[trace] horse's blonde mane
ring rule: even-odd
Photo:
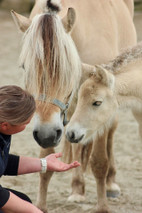
[[[127,49],[121,54],[107,64],[103,64],[103,67],[110,71],[114,73],[118,73],[120,71],[121,73],[121,69],[126,66],[133,61],[138,59],[142,58],[142,42],[139,43],[135,46],[133,48],[129,48]]]
[[[47,13],[35,16],[30,27],[26,32],[23,39],[23,45],[20,58],[21,63],[25,69],[25,82],[27,89],[37,97],[41,94],[47,94],[48,97],[52,96],[59,98],[61,94],[65,94],[69,95],[72,89],[76,90],[80,80],[81,74],[81,62],[77,51],[73,41],[70,35],[66,33],[62,23],[59,17],[54,14]]]

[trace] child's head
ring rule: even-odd
[[[29,120],[27,119],[30,119],[35,111],[36,107],[35,105],[35,101],[32,95],[28,92],[17,86],[11,85],[6,86],[0,87],[0,124],[6,122],[10,124],[11,125],[15,126],[23,124]]]

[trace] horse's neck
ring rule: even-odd
[[[115,86],[115,91],[118,103],[120,107],[122,106],[126,106],[130,108],[134,106],[134,105],[141,104],[142,106],[142,90],[141,86],[142,80],[142,63],[140,59],[139,59],[137,60],[136,60],[131,63],[130,63],[118,73],[115,76],[116,81]]]

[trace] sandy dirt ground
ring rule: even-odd
[[[119,124],[115,136],[115,141],[114,148],[117,173],[116,180],[121,188],[121,193],[120,197],[114,200],[109,199],[108,201],[110,206],[114,213],[142,213],[142,144],[138,135],[138,126],[130,110],[124,110],[119,112]],[[66,172],[64,173],[55,173],[50,183],[48,191],[48,200],[47,202],[49,213],[89,213],[95,207],[97,198],[96,195],[96,184],[92,174],[85,174],[86,186],[86,199],[84,203],[68,203],[67,199],[71,192],[71,172]],[[7,13],[0,11],[0,82],[0,86],[8,84],[14,84],[22,86],[23,73],[22,69],[19,68],[18,59],[20,51],[21,35],[16,29],[15,25],[9,13]],[[30,196],[33,202],[35,204],[38,191],[39,174],[31,174],[17,177],[5,177],[1,178],[0,183],[4,186],[13,188],[22,191]],[[39,147],[34,140],[32,136],[32,130],[33,120],[25,131],[13,136],[11,150],[12,153],[20,155],[31,156],[38,156],[40,148]],[[136,14],[134,19],[138,35],[138,41],[142,40],[142,14]]]

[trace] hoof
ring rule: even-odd
[[[119,197],[121,192],[119,186],[117,184],[113,183],[113,184],[110,185],[112,186],[107,186],[107,192],[106,193],[108,198],[115,198]]]
[[[80,202],[84,202],[85,200],[85,196],[78,194],[72,194],[72,195],[68,197],[68,201],[71,202],[75,202],[79,203]]]

